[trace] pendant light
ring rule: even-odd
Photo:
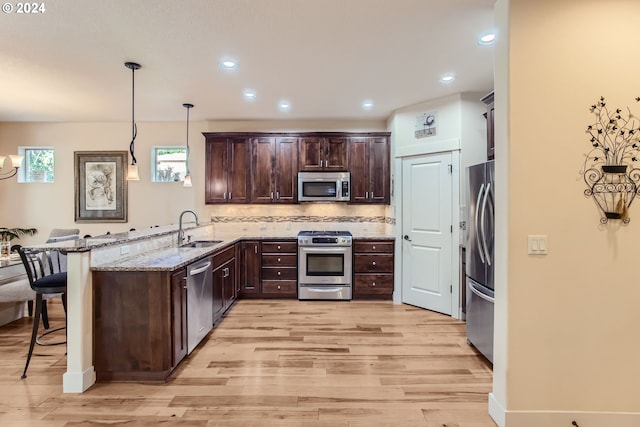
[[[187,112],[186,121],[186,174],[184,180],[184,184],[183,182],[184,187],[192,187],[191,174],[190,176],[189,161],[190,152],[189,145],[189,110],[195,105],[186,103],[182,105],[185,107]]]
[[[124,66],[132,70],[132,138],[130,144],[129,150],[131,155],[131,163],[128,167],[127,180],[132,181],[139,181],[139,177],[137,163],[134,152],[135,147],[134,145],[135,139],[137,135],[137,127],[135,121],[135,70],[140,69],[141,65],[137,63],[131,62],[125,62]]]

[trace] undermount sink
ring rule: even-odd
[[[222,242],[221,240],[197,240],[187,243],[184,244],[180,246],[183,247],[193,247],[191,248],[207,247],[216,245]]]

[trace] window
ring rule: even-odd
[[[183,181],[186,174],[186,146],[163,146],[161,147],[153,147],[152,152],[152,163],[154,166],[152,180],[155,182],[179,182]]]
[[[18,182],[54,182],[54,149],[51,147],[18,147],[19,154],[24,156],[23,165],[19,170],[18,178]]]

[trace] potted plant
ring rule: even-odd
[[[32,236],[37,233],[37,229],[33,228],[10,228],[0,227],[1,256],[3,257],[7,257],[9,256],[11,240],[27,235],[28,236]]]
[[[627,106],[626,112],[618,108],[612,110],[608,108],[604,97],[600,97],[599,101],[590,107],[590,111],[595,117],[595,121],[586,127],[586,131],[592,147],[586,156],[584,167],[581,172],[588,187],[584,192],[587,197],[592,197],[604,215],[601,219],[601,223],[606,223],[610,219],[620,219],[625,223],[629,223],[628,209],[639,190],[640,172],[635,163],[640,159],[640,118],[636,117]],[[640,97],[635,97],[636,102],[640,102]]]

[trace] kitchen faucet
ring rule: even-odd
[[[188,213],[192,213],[194,215],[196,224],[198,226],[200,225],[198,216],[196,212],[192,210],[185,210],[180,214],[179,219],[178,241],[178,245],[181,245],[184,240],[183,221],[182,223],[184,214]]]

